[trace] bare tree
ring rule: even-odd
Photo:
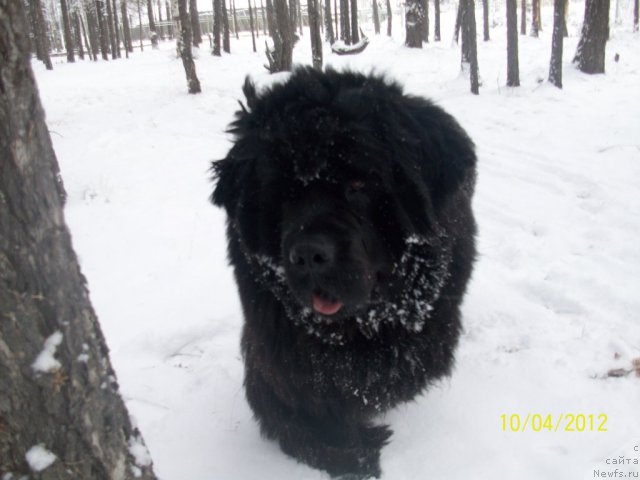
[[[212,54],[215,56],[221,56],[221,47],[222,11],[221,0],[213,0],[213,47]]]
[[[527,0],[520,0],[521,2],[521,21],[520,34],[525,36],[527,32],[526,29],[527,19],[526,21],[527,15]]]
[[[423,9],[424,15],[421,28],[422,34],[422,39],[424,42],[428,42],[430,33],[429,28],[429,4],[428,0],[422,0],[423,4]]]
[[[84,47],[82,41],[82,34],[80,24],[80,16],[77,9],[71,14],[70,18],[72,22],[74,41],[78,48],[78,55],[81,60],[84,60]]]
[[[482,0],[483,8],[483,37],[484,41],[489,41],[490,39],[489,22],[489,0]]]
[[[461,22],[462,36],[462,45],[461,49],[462,53],[462,68],[464,72],[468,70],[470,77],[471,91],[474,95],[479,93],[479,76],[477,54],[476,25],[475,16],[475,0],[461,0],[462,10],[462,18]]]
[[[573,62],[577,64],[578,68],[585,73],[604,73],[605,69],[605,48],[609,35],[609,20],[610,0],[586,0],[585,13],[581,36]]]
[[[507,22],[507,86],[515,87],[520,85],[519,74],[518,38],[517,23],[517,7],[516,0],[506,0]]]
[[[115,35],[114,39],[115,51],[117,58],[121,58],[120,44],[119,23],[118,16],[118,12],[116,0],[112,0],[113,10],[114,29]]]
[[[64,39],[67,56],[67,61],[71,63],[75,62],[74,47],[70,18],[66,0],[60,0],[61,12],[62,19],[63,23]]]
[[[273,50],[267,49],[267,56],[269,64],[268,69],[271,73],[286,71],[290,71],[292,67],[293,35],[293,29],[294,27],[291,23],[290,16],[286,0],[273,0],[274,7],[273,38],[274,47]]]
[[[372,13],[374,25],[374,30],[375,34],[380,34],[380,25],[379,10],[377,0],[372,0]],[[330,5],[330,0],[327,0],[327,4]]]
[[[50,47],[49,38],[47,32],[47,25],[45,21],[43,6],[40,0],[30,0],[29,4],[30,6],[36,44],[36,51],[40,60],[44,63],[47,70],[52,70],[53,68],[50,56]]]
[[[226,53],[230,53],[230,28],[228,14],[226,4],[226,0],[221,0],[222,18],[222,43],[223,49]],[[249,2],[252,0],[248,0]]]
[[[358,12],[357,0],[350,0],[351,14],[351,37],[352,43],[359,43]]]
[[[331,8],[331,0],[325,0],[325,6],[324,4],[325,12],[324,16],[325,26],[325,39],[332,45],[335,41],[335,37],[333,28],[333,24]],[[376,3],[376,0],[373,0],[374,4]]]
[[[549,82],[559,88],[562,88],[562,68],[563,46],[563,40],[564,38],[563,31],[565,0],[554,0],[554,18],[552,44],[552,50],[549,74]]]
[[[155,480],[151,460],[134,458],[130,447],[145,448],[139,432],[132,426],[108,357],[108,349],[89,299],[86,284],[73,249],[63,210],[65,194],[29,59],[29,43],[22,2],[11,0],[0,0],[0,51],[4,53],[0,71],[0,251],[0,389],[0,470],[5,478],[128,480]],[[38,472],[33,470],[26,457],[28,452],[46,455],[48,465]]]
[[[111,0],[105,0],[106,7],[107,13],[107,20],[106,18],[107,23],[109,40],[109,44],[111,52],[112,59],[117,59],[117,54],[116,39],[114,29],[113,15],[111,5]]]
[[[340,37],[343,42],[348,45],[352,44],[351,37],[351,32],[349,14],[349,0],[340,0]]]
[[[422,0],[407,0],[406,5],[405,23],[406,25],[406,35],[405,46],[412,48],[422,48],[422,26],[424,19],[424,10]]]
[[[191,26],[190,30],[191,32],[192,42],[194,46],[198,47],[202,42],[202,35],[200,26],[199,15],[198,9],[197,0],[189,0],[189,10]]]
[[[178,0],[179,24],[180,25],[178,43],[178,50],[183,63],[187,80],[189,94],[201,93],[201,87],[196,72],[195,64],[193,60],[191,48],[192,41],[191,36],[192,17],[190,17],[187,7],[187,0]]]
[[[540,14],[540,0],[532,0],[532,15],[531,30],[530,34],[534,37],[538,37],[541,29]]]
[[[633,27],[633,31],[637,32],[639,29],[640,20],[639,19],[640,15],[639,0],[634,0],[634,16]]]
[[[322,43],[320,30],[319,5],[319,0],[308,0],[308,9],[310,33],[312,50],[312,59],[313,67],[319,70],[322,69],[323,60]]]
[[[151,0],[147,0],[148,23],[150,34],[152,44],[152,48],[158,48],[158,36],[155,22],[154,17],[152,1]]]
[[[434,0],[434,41],[440,41],[441,39],[440,5],[440,0]]]
[[[121,14],[123,25],[124,46],[127,52],[133,52],[133,48],[130,27],[129,21],[127,13],[127,0],[121,0]]]
[[[248,5],[249,9],[250,27],[252,39],[252,42],[253,52],[257,52],[256,45],[255,35],[254,30],[254,20],[253,9],[251,3],[251,1],[249,0]]]
[[[100,48],[103,60],[108,60],[109,46],[110,41],[108,28],[105,22],[103,6],[103,0],[96,0],[95,4],[96,10],[96,14],[99,31]]]

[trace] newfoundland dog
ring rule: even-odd
[[[216,183],[211,201],[227,210],[229,261],[234,268],[245,319],[242,340],[246,396],[264,435],[277,441],[286,454],[334,476],[361,478],[380,476],[380,450],[388,441],[392,430],[376,422],[376,416],[398,404],[412,399],[436,380],[450,373],[461,326],[459,308],[474,264],[476,228],[471,206],[476,174],[474,144],[454,118],[426,99],[405,94],[398,84],[377,75],[299,68],[284,82],[259,92],[247,78],[243,90],[247,100],[229,128],[236,138],[226,158],[212,163]]]

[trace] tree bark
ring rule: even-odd
[[[517,20],[517,7],[516,0],[506,0],[507,22],[507,86],[513,87],[520,86],[519,73],[518,37]]]
[[[406,31],[406,35],[405,46],[412,48],[422,48],[422,26],[424,19],[424,12],[422,0],[407,0],[406,5],[406,13],[405,17]]]
[[[434,0],[434,41],[441,41],[440,14],[440,0]]]
[[[484,41],[489,41],[490,39],[489,22],[489,0],[482,0],[483,8],[483,37]]]
[[[554,21],[553,26],[552,49],[549,74],[549,82],[559,88],[562,88],[562,65],[564,32],[563,31],[564,18],[565,0],[554,0]]]
[[[468,64],[471,88],[472,94],[479,94],[479,76],[477,54],[476,25],[475,16],[475,0],[460,0],[463,6],[462,13],[462,27],[462,67],[464,71]]]
[[[113,23],[115,35],[114,39],[115,51],[117,58],[121,58],[120,43],[119,22],[118,17],[118,13],[117,4],[116,0],[112,0],[113,4]]]
[[[99,31],[100,49],[102,56],[103,60],[108,60],[109,42],[109,38],[107,26],[106,27],[105,22],[103,8],[103,0],[96,0],[95,4],[96,6],[96,14]]]
[[[335,36],[333,28],[333,22],[331,8],[331,0],[325,0],[325,6],[324,4],[325,12],[324,18],[325,24],[325,39],[332,45],[335,41]],[[376,0],[373,0],[375,5]],[[378,27],[379,30],[379,24]]]
[[[422,39],[424,42],[428,42],[430,33],[429,28],[429,5],[428,0],[422,0],[423,6],[424,17],[423,18],[421,30],[422,32]]]
[[[197,4],[197,0],[189,0],[189,8],[191,27],[190,29],[193,45],[197,47],[202,43],[202,37],[199,19],[199,14]]]
[[[312,51],[312,63],[314,68],[321,70],[323,63],[323,58],[322,43],[320,29],[319,6],[319,0],[308,0],[308,6],[309,24],[311,41]]]
[[[212,54],[215,56],[221,56],[221,33],[222,15],[221,0],[213,0],[213,47]]]
[[[78,48],[78,55],[82,61],[84,59],[84,48],[82,40],[82,32],[80,24],[80,16],[77,11],[72,14],[72,23],[74,35],[74,41]]]
[[[196,68],[193,60],[191,48],[192,41],[191,36],[192,17],[190,17],[187,8],[187,0],[178,0],[178,6],[180,29],[180,35],[178,39],[178,47],[185,71],[188,87],[188,93],[192,94],[201,93],[201,88],[200,83],[196,73]]]
[[[349,14],[349,0],[340,0],[340,36],[344,43],[348,45],[352,44],[351,37],[351,32]]]
[[[605,72],[605,49],[609,34],[609,20],[610,0],[587,0],[585,7],[585,16],[581,36],[574,59],[574,61],[582,72],[592,74]]]
[[[0,67],[0,258],[0,420],[0,470],[4,478],[73,479],[109,480],[114,479],[155,479],[150,458],[132,457],[132,446],[145,449],[140,433],[132,427],[108,356],[108,349],[89,300],[85,279],[81,273],[64,218],[63,207],[65,194],[30,64],[27,32],[22,1],[0,0],[0,51],[4,54]],[[51,463],[38,473],[26,460],[26,453],[36,449],[49,452]]]
[[[86,14],[87,23],[85,31],[88,28],[89,43],[93,58],[93,62],[98,60],[98,54],[100,50],[99,27],[97,22],[97,18],[95,12],[95,8],[96,4],[95,3],[87,5]]]
[[[526,35],[527,31],[526,32],[527,14],[527,0],[521,0],[521,21],[520,34],[522,35]]]
[[[71,63],[75,62],[74,45],[68,8],[66,0],[60,0],[61,13],[63,25],[64,39],[65,47],[67,54],[67,61]]]
[[[41,58],[47,70],[52,70],[53,68],[50,56],[50,44],[47,32],[47,25],[45,20],[43,6],[40,0],[32,0],[33,7],[37,25],[36,24],[38,38],[36,39],[40,43],[40,47],[42,58]]]
[[[223,49],[226,53],[230,53],[230,30],[228,14],[226,4],[226,0],[221,0],[222,14],[222,43]],[[248,0],[249,2],[252,0]]]
[[[380,34],[380,25],[379,12],[377,0],[372,0],[372,11],[374,26],[374,30],[375,34]],[[330,0],[327,0],[327,5],[330,5]]]
[[[357,0],[350,0],[351,12],[351,39],[353,44],[358,43],[360,39],[359,38],[358,15],[358,11]]]

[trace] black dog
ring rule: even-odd
[[[473,143],[452,117],[425,99],[406,95],[398,85],[377,76],[300,68],[288,80],[259,94],[248,79],[243,87],[248,107],[239,111],[230,129],[236,140],[226,158],[212,164],[217,184],[211,200],[228,211],[229,259],[234,268],[245,318],[242,340],[246,395],[265,436],[276,439],[285,453],[333,475],[349,474],[356,478],[380,475],[379,454],[392,433],[387,426],[373,424],[376,415],[419,394],[433,381],[450,373],[460,328],[459,307],[472,269],[476,228],[471,208],[476,162]]]

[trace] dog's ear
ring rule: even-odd
[[[232,148],[227,157],[221,160],[212,162],[211,170],[213,179],[216,183],[214,190],[210,198],[213,204],[220,207],[224,207],[227,211],[228,215],[232,216],[239,199],[242,185],[247,175],[247,160],[236,157]]]
[[[422,158],[420,164],[424,178],[427,182],[435,204],[439,203],[451,193],[461,188],[466,189],[468,194],[472,193],[475,181],[476,157],[474,144],[467,134],[455,119],[441,108],[422,98],[412,97],[405,97],[412,125],[410,130],[414,132],[420,144]]]

